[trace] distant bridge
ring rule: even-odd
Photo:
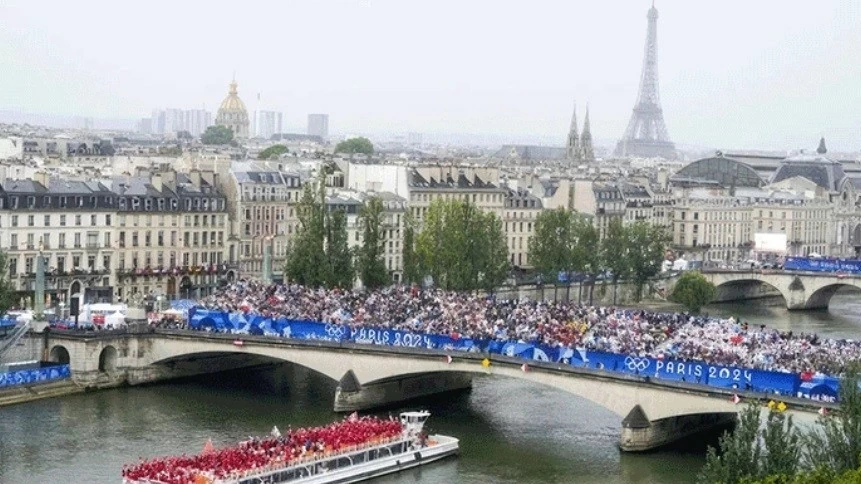
[[[524,360],[505,356],[398,347],[247,336],[223,335],[185,331],[158,330],[152,333],[136,334],[63,333],[54,331],[44,337],[44,348],[50,360],[70,364],[75,382],[90,387],[107,387],[125,384],[138,384],[281,361],[303,366],[339,382],[333,403],[336,412],[374,408],[442,392],[469,388],[475,375],[498,375],[521,379],[553,387],[588,400],[609,410],[622,418],[621,446],[623,450],[636,451],[652,449],[700,431],[733,421],[739,407],[731,402],[732,393],[737,393],[744,398],[763,400],[770,398],[767,394],[654,379],[562,364],[531,361],[523,368]],[[823,403],[808,400],[782,397],[792,410],[817,411]],[[483,363],[485,357],[491,362],[487,367]]]
[[[856,276],[825,273],[799,272],[776,270],[741,271],[723,270],[704,270],[703,275],[716,286],[717,292],[715,302],[726,302],[757,299],[776,296],[782,296],[788,309],[795,310],[826,309],[833,295],[842,288],[853,288],[861,291],[861,277]],[[673,278],[670,283],[671,287],[678,278]]]

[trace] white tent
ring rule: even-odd
[[[110,314],[105,317],[105,322],[104,326],[111,329],[116,328],[124,327],[126,325],[125,320],[125,316],[118,311],[116,313]]]

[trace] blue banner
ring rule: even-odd
[[[22,370],[0,373],[0,388],[2,388],[63,379],[70,377],[70,370],[69,365],[56,365],[56,366],[34,369]]]
[[[784,270],[790,270],[820,272],[831,272],[842,271],[855,274],[861,274],[861,260],[851,260],[824,258],[787,257],[784,262]]]
[[[352,330],[348,325],[329,324],[312,321],[290,320],[283,317],[274,319],[254,314],[228,313],[194,308],[189,323],[192,328],[214,330],[232,333],[277,336],[305,340],[381,345],[399,347],[462,351],[480,351],[533,361],[558,362],[576,367],[597,369],[665,380],[698,384],[727,389],[749,390],[774,394],[797,396],[825,401],[836,397],[840,382],[834,377],[820,377],[810,385],[802,385],[800,375],[787,373],[708,364],[700,361],[686,361],[673,358],[654,358],[579,349],[564,348],[512,341],[478,340],[454,336],[435,335],[376,327],[364,327]]]

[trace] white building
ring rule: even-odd
[[[321,137],[324,141],[328,139],[329,135],[329,118],[328,114],[308,114],[308,135],[317,136]]]

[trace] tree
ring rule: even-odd
[[[435,285],[448,290],[462,290],[491,289],[504,281],[509,269],[507,246],[501,222],[493,213],[483,213],[470,203],[457,200],[435,200],[430,206],[421,231],[416,238],[415,251],[418,278],[432,277]]]
[[[487,291],[491,291],[504,283],[510,270],[510,266],[508,258],[508,249],[505,235],[502,228],[502,222],[495,214],[488,212],[483,215],[481,235],[481,241],[483,249],[483,259],[479,268],[481,274],[479,286]]]
[[[559,272],[571,270],[571,252],[569,248],[570,244],[572,223],[571,222],[572,214],[568,209],[560,208],[559,209],[542,211],[536,218],[533,236],[529,238],[528,243],[529,261],[536,270],[542,274],[555,280]]]
[[[770,475],[791,479],[797,474],[799,458],[801,454],[800,438],[791,418],[780,412],[770,411],[764,429],[760,432],[760,410],[757,402],[750,402],[738,415],[738,423],[734,431],[726,433],[719,440],[719,451],[712,447],[708,449],[706,464],[698,477],[698,482],[712,484],[736,484],[764,478]]]
[[[383,224],[384,208],[381,199],[377,197],[371,197],[364,204],[359,213],[359,226],[363,233],[362,246],[359,248],[356,261],[360,279],[365,287],[373,289],[385,286],[391,281],[385,263],[385,241],[382,228]]]
[[[859,382],[859,366],[857,362],[848,368],[841,380],[839,395],[840,407],[828,415],[821,417],[818,422],[818,428],[806,435],[806,451],[804,457],[809,467],[825,466],[839,473],[861,467],[861,408],[861,391],[858,386]]]
[[[4,251],[0,250],[0,314],[5,314],[10,308],[15,306],[15,290],[10,280],[7,254]]]
[[[284,145],[280,144],[276,144],[269,147],[261,151],[258,155],[258,159],[264,160],[275,159],[279,158],[283,154],[288,152],[288,148]]]
[[[303,194],[297,207],[299,226],[287,257],[285,272],[292,281],[311,287],[319,287],[325,285],[330,278],[328,272],[330,267],[326,260],[325,247],[325,223],[324,204],[318,199],[314,181],[309,181],[304,185]]]
[[[419,276],[419,272],[417,256],[415,248],[415,222],[411,214],[407,212],[404,218],[404,236],[402,253],[403,269],[403,282],[406,284],[420,283]]]
[[[611,273],[612,280],[614,287],[614,305],[616,300],[616,292],[618,281],[629,273],[629,267],[627,257],[628,242],[626,236],[626,230],[622,222],[621,218],[611,218],[607,227],[604,238],[601,242],[599,259],[601,268]]]
[[[529,240],[529,260],[538,271],[554,280],[559,272],[578,271],[592,273],[597,271],[598,267],[595,252],[599,236],[597,231],[589,218],[583,215],[563,208],[550,210],[540,213],[535,222],[535,233]]]
[[[632,224],[624,230],[627,231],[625,256],[627,267],[636,286],[636,301],[640,300],[642,296],[642,290],[647,280],[660,272],[661,264],[663,260],[668,237],[663,227],[654,225],[641,220]]]
[[[208,145],[219,145],[230,144],[234,138],[234,134],[231,128],[219,125],[207,127],[205,131],[201,136],[201,143]]]
[[[349,247],[346,215],[344,210],[337,209],[327,213],[326,230],[326,258],[330,268],[328,272],[329,279],[325,281],[329,287],[352,288],[355,280],[355,271],[353,263],[353,253]]]
[[[358,154],[364,154],[369,156],[374,153],[374,148],[370,140],[364,137],[359,137],[353,138],[338,143],[335,148],[335,153]]]
[[[713,300],[716,292],[715,286],[700,273],[696,271],[688,271],[683,274],[676,283],[670,298],[673,301],[683,305],[689,310],[693,312],[698,312],[705,305]]]

